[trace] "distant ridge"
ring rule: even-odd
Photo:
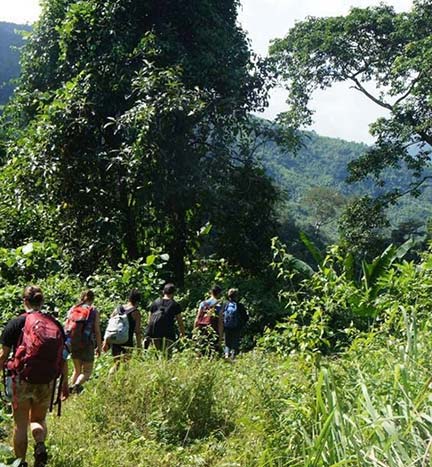
[[[4,105],[13,93],[14,84],[9,81],[16,78],[19,76],[20,69],[19,62],[19,50],[17,49],[23,45],[23,40],[20,34],[15,31],[19,30],[23,30],[27,31],[31,30],[31,26],[6,22],[0,22],[0,105]]]

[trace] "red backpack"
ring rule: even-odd
[[[217,301],[211,305],[207,299],[201,304],[196,323],[196,327],[203,328],[208,326],[212,326],[215,331],[218,332],[218,326],[219,314],[221,306],[221,302]]]
[[[83,348],[91,342],[91,338],[93,334],[94,324],[94,307],[81,305],[73,306],[69,311],[65,325],[65,331],[73,349],[78,349]]]
[[[51,316],[38,311],[34,311],[26,314],[26,318],[23,330],[12,359],[8,362],[7,367],[11,372],[21,380],[36,384],[47,384],[56,379],[62,373],[63,365],[63,352],[65,344],[64,335],[60,326]]]

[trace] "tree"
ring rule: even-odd
[[[169,253],[172,275],[181,284],[184,276],[184,259],[190,250],[189,245],[208,215],[206,203],[214,189],[209,172],[213,158],[217,156],[220,167],[229,167],[230,155],[229,145],[236,141],[237,129],[246,122],[249,110],[265,104],[265,94],[261,94],[262,79],[255,71],[245,35],[237,24],[237,0],[151,1],[127,0],[94,0],[88,1],[54,0],[43,3],[43,12],[23,56],[21,80],[8,115],[15,132],[8,159],[17,160],[27,169],[17,180],[20,194],[30,203],[48,205],[55,236],[59,238],[75,259],[77,270],[85,271],[105,257],[115,266],[120,259],[132,259],[146,254],[155,245],[162,246]],[[33,187],[28,184],[29,176],[35,181]]]
[[[388,116],[379,119],[371,125],[370,132],[376,139],[376,143],[359,158],[349,164],[351,182],[360,180],[370,175],[381,186],[385,185],[386,170],[402,168],[412,173],[412,182],[407,187],[398,187],[385,193],[381,198],[382,205],[394,203],[407,192],[418,196],[421,186],[432,177],[425,169],[429,166],[432,153],[432,0],[415,0],[412,10],[407,13],[396,13],[392,7],[383,5],[364,9],[354,8],[346,17],[311,18],[297,24],[284,39],[275,40],[271,48],[271,54],[276,73],[286,84],[289,94],[289,109],[281,119],[294,127],[311,124],[312,114],[308,104],[313,91],[318,88],[325,89],[338,82],[347,82],[378,106],[388,110]],[[373,83],[378,91],[372,92],[367,83]]]
[[[308,206],[312,213],[312,217],[314,220],[314,228],[315,234],[318,234],[322,226],[335,221],[336,217],[340,210],[346,203],[344,196],[336,190],[332,188],[324,186],[316,186],[309,189],[305,194],[303,201],[307,207]]]

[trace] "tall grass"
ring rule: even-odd
[[[396,338],[385,332],[358,337],[349,350],[337,357],[314,360],[301,355],[293,355],[287,358],[257,351],[245,354],[232,364],[217,359],[199,358],[190,350],[175,354],[168,360],[153,352],[136,354],[113,375],[108,376],[112,361],[106,356],[98,361],[95,376],[80,396],[73,396],[65,403],[62,418],[49,416],[51,467],[97,467],[174,467],[178,466],[257,467],[328,467],[332,466],[423,467],[431,465],[432,433],[431,358],[432,346],[430,329],[426,325],[419,331],[413,309],[399,309],[406,331]],[[4,418],[2,427],[10,429],[10,419]],[[7,457],[0,449],[0,462]]]
[[[258,352],[248,353],[231,365],[216,359],[198,358],[192,353],[175,354],[169,361],[155,354],[136,355],[113,376],[107,375],[111,360],[104,358],[98,364],[97,375],[81,395],[72,397],[66,404],[62,418],[50,417],[49,449],[52,456],[51,466],[93,467],[166,466],[263,466],[376,466],[401,467],[429,465],[432,442],[432,398],[429,390],[431,369],[429,333],[424,332],[402,341],[378,335],[357,339],[351,350],[339,358],[322,359],[317,367],[309,360],[299,356],[286,359]]]

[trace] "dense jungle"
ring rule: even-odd
[[[266,56],[256,56],[238,20],[239,0],[43,0],[41,18],[31,26],[0,23],[0,309],[2,325],[20,312],[24,285],[37,283],[45,293],[45,307],[62,321],[83,290],[93,289],[104,328],[111,313],[133,287],[141,290],[143,315],[167,282],[175,282],[188,337],[177,340],[170,356],[155,350],[136,349],[130,360],[111,375],[112,357],[106,353],[97,359],[94,374],[82,393],[66,400],[61,417],[49,416],[50,467],[303,466],[421,467],[431,465],[432,427],[432,318],[431,181],[432,113],[432,0],[414,0],[411,11],[401,13],[387,5],[353,9],[345,16],[305,18],[272,42]],[[347,83],[387,113],[369,126],[376,143],[369,145],[321,136],[309,129],[314,117],[310,104],[313,93],[338,83]],[[229,364],[215,353],[205,354],[192,336],[197,306],[215,282],[225,290],[236,287],[249,314],[238,358]],[[10,406],[5,402],[0,409],[0,463],[12,465],[14,457],[10,447],[12,420]],[[276,85],[287,89],[286,111],[273,121],[260,117]]]

